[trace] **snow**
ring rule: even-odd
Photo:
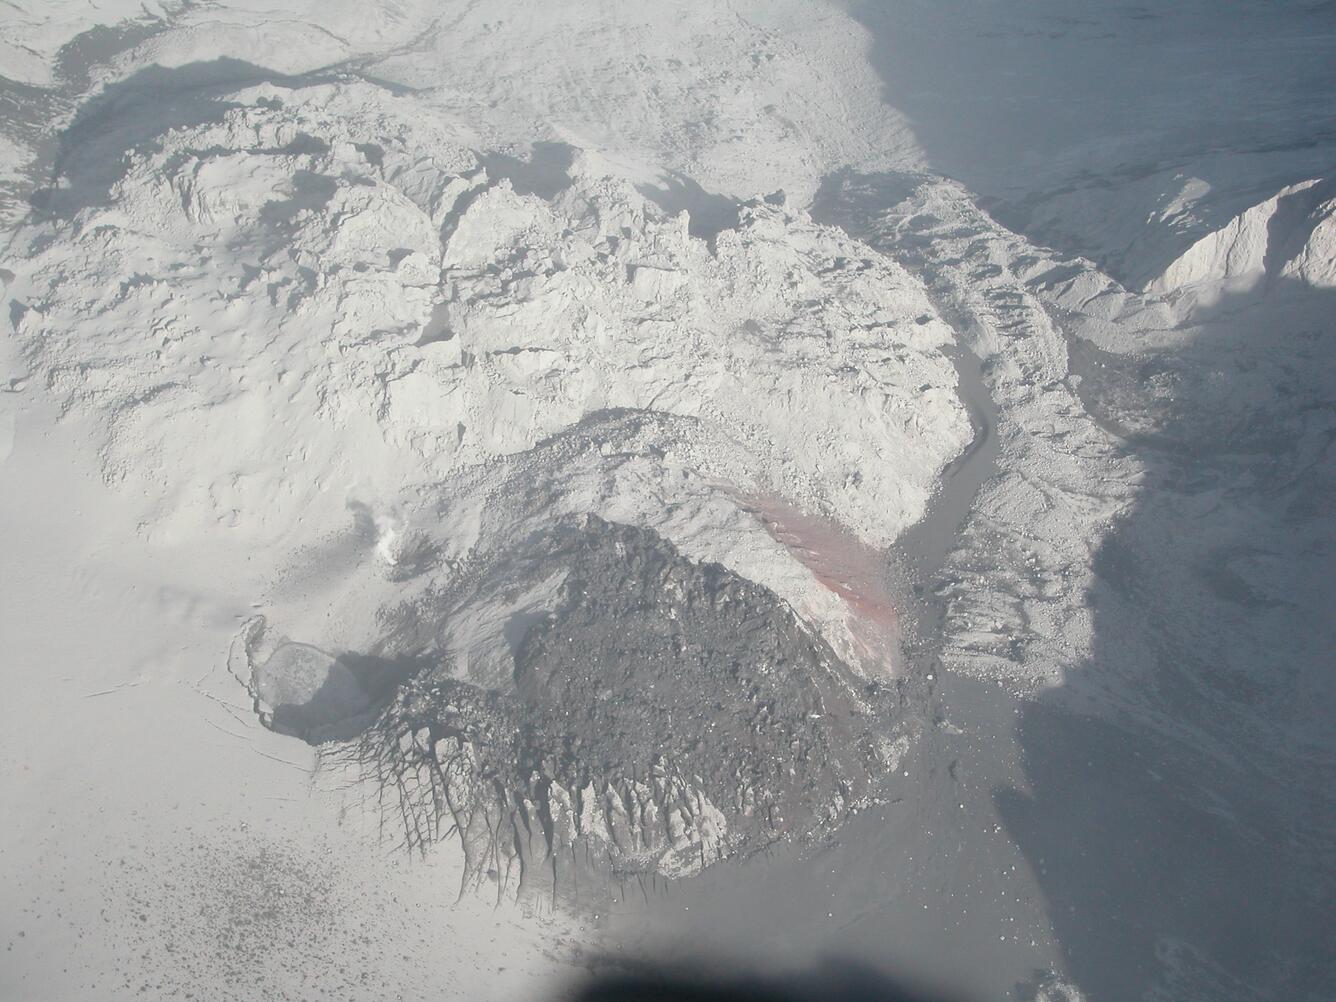
[[[545,562],[553,532],[586,516],[653,531],[693,566],[713,562],[762,587],[870,686],[893,689],[913,726],[884,739],[911,813],[839,850],[883,877],[846,877],[837,908],[788,870],[821,920],[859,902],[868,934],[938,941],[947,920],[980,952],[973,987],[995,993],[1031,979],[1031,997],[1264,997],[1306,962],[1302,902],[1272,961],[1233,957],[1217,943],[1259,933],[1240,894],[1219,898],[1239,924],[1221,931],[1195,894],[1147,915],[1144,952],[1087,917],[1096,880],[1053,883],[1041,864],[1048,831],[1086,831],[1085,786],[1044,788],[1047,748],[1027,723],[1056,707],[1123,728],[1139,755],[1172,748],[1146,801],[1214,828],[1203,871],[1265,853],[1257,879],[1329,884],[1330,680],[1331,297],[1336,280],[1330,14],[1323,6],[1193,2],[1133,8],[1081,2],[559,4],[378,2],[153,4],[57,0],[0,11],[0,247],[0,629],[8,663],[1,790],[16,819],[4,841],[1,927],[14,959],[0,984],[16,997],[167,995],[203,983],[223,997],[329,997],[363,975],[383,994],[531,995],[601,938],[581,917],[453,898],[477,873],[443,840],[417,862],[386,854],[371,790],[303,743],[372,711],[400,679],[366,667],[421,659],[443,678],[495,695],[514,691],[518,643],[559,608],[565,577]],[[1108,824],[1109,864],[1199,871],[1170,824],[1150,835]],[[701,917],[765,895],[707,874],[688,892]],[[1022,863],[1029,951],[997,933],[1014,900],[994,872]],[[727,805],[700,800],[700,844],[678,818],[675,850],[723,846]],[[972,925],[875,858],[870,845],[924,886],[951,887],[981,915]],[[975,853],[947,874],[933,830]],[[624,807],[589,787],[590,831]],[[1077,946],[1128,950],[1102,968]],[[773,941],[808,937],[794,918]]]
[[[1336,285],[1336,223],[1332,223],[1336,202],[1331,196],[1332,184],[1318,178],[1283,187],[1279,192],[1231,219],[1226,225],[1202,237],[1147,285],[1148,291],[1160,294],[1176,293],[1180,301],[1190,288],[1192,305],[1210,306],[1226,295],[1251,293],[1268,277],[1277,283],[1290,280],[1315,289]]]
[[[156,500],[158,512],[139,527],[146,539],[179,541],[215,525],[255,542],[300,547],[347,526],[347,508],[370,484],[375,504],[404,505],[415,488],[531,449],[599,416],[623,411],[682,419],[666,449],[678,455],[674,485],[652,488],[666,510],[716,494],[722,503],[689,522],[665,520],[640,500],[556,481],[552,497],[598,512],[639,510],[697,559],[732,561],[738,518],[723,514],[737,495],[773,495],[842,522],[873,547],[884,548],[923,514],[939,470],[967,443],[969,430],[942,347],[952,336],[921,289],[902,269],[797,210],[759,200],[742,205],[736,226],[707,240],[689,235],[689,212],[668,216],[626,180],[606,175],[574,150],[564,185],[547,200],[495,177],[463,145],[468,129],[438,117],[429,133],[408,131],[415,102],[364,83],[295,88],[267,85],[219,96],[217,120],[172,130],[108,182],[108,201],[17,232],[29,263],[14,293],[26,307],[18,332],[65,410],[108,429],[102,468],[107,479]],[[853,638],[821,582],[764,539],[757,522],[751,531],[774,567],[764,570],[749,556],[750,575],[814,612],[814,623],[842,650]],[[435,530],[461,561],[473,556],[449,521]],[[344,635],[341,644],[369,650],[381,637]],[[449,511],[469,508],[468,497],[441,502]],[[487,477],[460,490],[494,492]],[[605,473],[625,460],[597,455]]]
[[[15,0],[6,4],[4,16],[5,38],[0,41],[0,61],[7,79],[31,85],[50,86],[55,82],[58,58],[63,50],[80,36],[99,28],[111,28],[133,20],[148,17],[163,17],[165,5],[134,0]]]

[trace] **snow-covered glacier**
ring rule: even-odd
[[[627,969],[839,998],[889,997],[911,983],[934,997],[1117,1000],[1324,998],[1336,991],[1326,913],[1336,878],[1336,687],[1331,680],[1336,415],[1333,12],[1324,4],[868,3],[578,4],[169,2],[144,4],[13,3],[0,44],[0,527],[0,630],[6,655],[3,991],[15,997],[575,997]]]

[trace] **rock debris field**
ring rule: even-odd
[[[1332,682],[1336,460],[1336,76],[1331,5],[1192,0],[1127,7],[1080,0],[610,3],[15,0],[0,14],[0,787],[8,818],[0,844],[0,995],[9,998],[568,998],[609,976],[646,971],[783,987],[801,997],[886,997],[902,982],[961,999],[1172,1002],[1336,998],[1327,910],[1336,890],[1336,687]]]

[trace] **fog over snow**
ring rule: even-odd
[[[889,998],[907,984],[934,998],[1042,1000],[1319,1000],[1336,996],[1330,909],[1336,887],[1336,327],[1336,10],[1330,3],[906,0],[565,3],[11,0],[0,12],[0,788],[8,820],[0,840],[0,994],[7,998],[571,998],[627,971],[682,973],[812,998]]]

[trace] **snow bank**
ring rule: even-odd
[[[20,234],[27,258],[11,293],[23,306],[17,326],[29,357],[71,415],[91,415],[109,431],[104,453],[107,480],[154,500],[157,514],[141,526],[147,541],[180,542],[216,530],[291,554],[348,524],[349,503],[396,508],[454,562],[429,573],[432,580],[484,563],[528,523],[582,511],[653,527],[694,559],[718,560],[783,595],[842,652],[857,661],[850,590],[821,572],[822,562],[783,546],[739,499],[764,496],[846,527],[865,545],[882,549],[923,514],[939,471],[971,438],[951,365],[939,349],[952,338],[919,284],[895,264],[777,199],[743,203],[736,226],[705,240],[689,235],[689,213],[667,214],[630,183],[574,149],[546,198],[519,190],[524,164],[486,163],[470,150],[471,129],[445,116],[422,121],[417,99],[361,82],[288,87],[266,84],[222,96],[202,124],[168,130],[153,147],[131,152],[103,200]],[[523,489],[521,477],[546,485],[538,501],[506,520],[505,490]],[[339,639],[362,650],[380,638],[373,634]],[[629,431],[620,414],[644,417]],[[365,611],[350,620],[375,630]]]
[[[1313,288],[1336,287],[1336,186],[1329,180],[1315,179],[1288,186],[1231,219],[1227,224],[1201,238],[1147,285],[1148,294],[1170,295],[1194,305],[1208,306],[1225,296],[1252,293],[1267,283],[1290,281]]]

